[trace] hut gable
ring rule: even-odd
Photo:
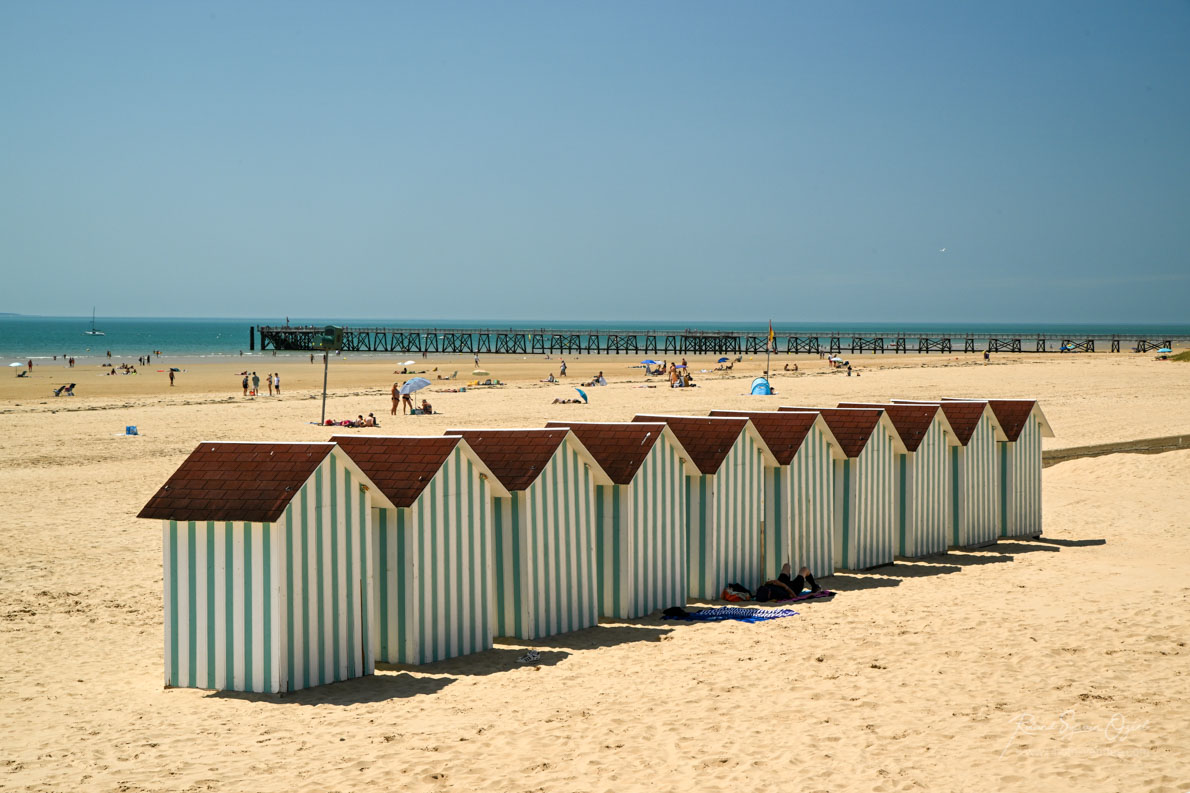
[[[928,402],[916,402],[908,400],[893,400],[898,404],[940,404],[944,414],[954,430],[955,435],[960,444],[965,446],[969,444],[986,408],[986,404],[982,402],[957,401],[940,403]]]
[[[770,411],[748,411],[713,410],[709,413],[713,417],[736,417],[749,419],[770,449],[780,466],[786,466],[790,464],[818,419],[817,414]]]
[[[1036,400],[1030,399],[989,399],[985,401],[990,406],[1008,441],[1016,442],[1034,411],[1038,411],[1042,429],[1042,437],[1053,437],[1053,432],[1041,411]],[[984,401],[967,399],[949,398],[943,397],[943,402],[969,401]]]
[[[630,483],[665,429],[665,423],[650,423],[610,422],[606,423],[551,421],[545,426],[552,429],[569,429],[595,458],[614,484],[621,485]]]
[[[664,423],[669,426],[690,457],[691,461],[702,474],[716,474],[739,437],[745,430],[750,422],[745,418],[713,418],[703,417],[639,415],[633,418],[633,423]]]
[[[286,506],[335,447],[334,443],[250,443],[204,442],[198,446],[141,510],[137,517],[164,520],[274,522],[280,518]]]
[[[447,430],[448,435],[462,436],[499,481],[509,491],[522,491],[528,489],[540,475],[566,438],[568,431],[564,429],[470,429],[466,430]]]
[[[928,432],[940,409],[938,405],[911,405],[907,404],[889,405],[874,403],[857,403],[843,402],[838,404],[838,408],[871,408],[884,410],[899,434],[908,452],[916,452]]]
[[[884,413],[882,409],[856,409],[791,407],[781,406],[778,411],[787,412],[813,412],[821,415],[839,443],[845,455],[850,458],[858,457],[864,450],[873,432],[879,424]]]
[[[411,507],[457,447],[470,452],[462,438],[457,436],[360,436],[336,436],[332,438],[396,508]],[[487,474],[487,468],[481,464],[482,472]]]

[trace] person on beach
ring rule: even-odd
[[[268,388],[268,392],[269,396],[272,396],[274,391],[273,386],[272,372],[265,376]]]
[[[259,395],[259,391],[260,377],[254,370],[251,376],[252,386],[252,390],[254,395]]]
[[[395,416],[397,411],[398,405],[400,401],[400,397],[398,384],[394,381],[391,391],[392,398],[391,415]]]
[[[275,373],[273,376],[273,385],[277,396],[280,396],[281,392],[280,377],[279,373]]]
[[[248,393],[249,379],[247,374],[245,374],[242,380],[243,396],[247,397]]]
[[[408,393],[401,394],[402,404],[402,414],[406,415],[414,410],[415,406],[412,400],[412,396]]]
[[[174,387],[175,375],[174,370],[173,372],[172,367],[169,372],[169,377],[170,387]]]
[[[767,581],[758,588],[755,599],[759,602],[769,602],[787,600],[800,596],[805,589],[809,589],[813,593],[820,591],[822,587],[815,582],[810,570],[806,567],[801,568],[798,575],[791,579],[791,564],[785,563],[781,570],[778,579]]]
[[[566,363],[564,359],[562,359],[560,365],[560,376],[565,378],[567,371],[567,367]]]
[[[427,400],[423,399],[421,403],[421,410],[423,415],[429,415],[433,414],[433,410],[431,404]]]

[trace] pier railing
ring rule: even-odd
[[[752,332],[688,329],[670,330],[431,328],[348,327],[344,327],[342,350],[392,353],[535,354],[725,355],[729,356],[763,354],[770,349],[767,330]],[[793,354],[931,353],[976,352],[1013,353],[1123,351],[1145,352],[1190,343],[1188,336],[1145,337],[1134,334],[1071,334],[976,331],[971,332],[903,331],[776,331],[771,352]],[[258,333],[260,349],[315,351],[324,326],[261,326],[250,327],[250,349],[255,349]]]

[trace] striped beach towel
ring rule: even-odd
[[[664,619],[677,619],[689,621],[718,621],[731,620],[752,623],[767,621],[787,617],[797,616],[798,612],[792,609],[784,608],[775,609],[769,608],[729,607],[706,608],[685,615],[665,616]]]

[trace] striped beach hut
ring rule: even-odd
[[[775,457],[776,465],[764,468],[764,529],[762,547],[762,574],[765,579],[777,578],[783,563],[790,563],[794,571],[807,566],[818,579],[834,573],[833,540],[834,518],[833,477],[835,461],[843,459],[842,448],[820,414],[771,411],[712,410],[711,416],[749,418]]]
[[[999,469],[997,463],[997,442],[1007,439],[990,406],[985,402],[955,401],[949,402],[910,400],[892,400],[898,404],[931,404],[940,405],[959,443],[950,449],[951,486],[951,522],[949,546],[959,548],[981,547],[995,543],[1000,535],[1001,523]]]
[[[940,406],[844,402],[839,404],[839,408],[878,408],[884,410],[896,428],[906,450],[896,460],[896,556],[908,558],[917,558],[946,552],[948,546],[951,515],[950,447],[958,445],[958,441]]]
[[[508,497],[508,493],[461,437],[395,437],[356,435],[331,437],[375,484],[388,503],[371,505],[374,616],[373,649],[377,660],[392,663],[422,664],[490,649],[493,643],[491,554],[492,550],[492,497]]]
[[[1000,473],[1000,537],[1039,537],[1042,532],[1042,498],[1041,493],[1042,437],[1054,437],[1054,432],[1036,400],[1028,399],[988,399],[988,403],[997,419],[1006,439],[998,442],[997,461]]]
[[[165,681],[167,686],[277,693],[373,674],[374,665],[370,632],[373,614],[371,516],[373,504],[393,507],[347,455],[333,443],[201,443],[138,514],[163,521],[165,645]]]
[[[492,518],[496,635],[534,639],[594,626],[599,618],[595,577],[595,486],[612,484],[605,472],[572,432],[560,429],[478,429],[450,430],[445,434],[462,436],[510,495],[494,497]]]
[[[896,455],[904,453],[905,447],[889,417],[881,409],[782,407],[781,411],[820,413],[840,445],[844,456],[835,463],[834,490],[834,518],[835,522],[833,555],[836,569],[863,570],[893,563],[895,553],[896,517],[895,511]]]
[[[688,455],[672,431],[663,423],[613,423],[550,421],[547,428],[569,428],[604,469],[612,484],[596,486],[595,522],[596,538],[596,581],[600,616],[619,618],[639,617],[668,606],[685,605],[688,595],[685,513],[685,478],[695,473]]]
[[[764,466],[776,466],[775,458],[751,422],[745,418],[637,415],[632,421],[667,424],[686,451],[696,471],[686,482],[687,563],[690,598],[717,599],[727,583],[740,583],[752,590],[764,580],[761,567],[763,475]]]

